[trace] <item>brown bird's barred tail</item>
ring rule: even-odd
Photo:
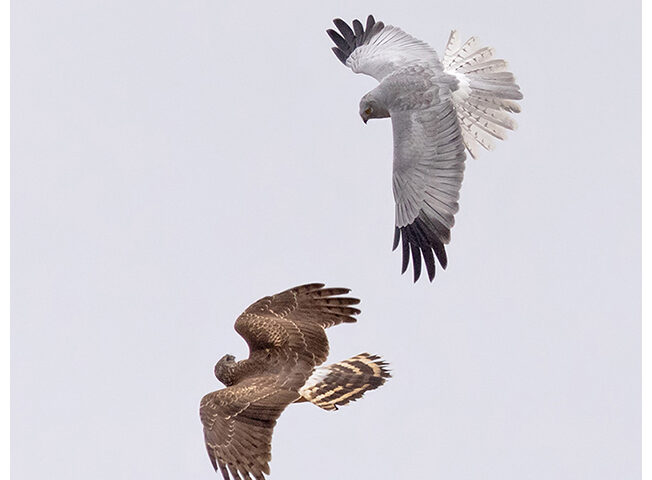
[[[381,360],[379,356],[362,353],[346,360],[316,369],[306,383],[299,391],[303,398],[326,410],[337,410],[338,407],[361,398],[367,391],[375,389],[384,384],[387,378],[391,376],[387,368],[388,364]]]

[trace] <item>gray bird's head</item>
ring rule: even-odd
[[[228,386],[232,385],[235,381],[234,376],[236,364],[235,357],[229,354],[226,354],[217,362],[214,368],[214,373],[217,379],[225,385]]]
[[[359,113],[365,125],[369,119],[376,118],[387,118],[390,116],[388,111],[384,104],[370,92],[363,97],[360,102],[360,108]]]

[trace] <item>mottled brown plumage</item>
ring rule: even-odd
[[[269,474],[272,432],[279,416],[291,402],[310,401],[324,409],[331,410],[359,398],[367,391],[381,386],[390,375],[379,357],[365,353],[332,365],[316,368],[326,360],[329,350],[325,328],[343,323],[353,323],[359,310],[351,306],[359,303],[358,299],[342,296],[350,291],[343,288],[324,288],[324,284],[310,284],[293,288],[272,296],[263,298],[253,304],[236,320],[235,329],[246,340],[250,350],[249,358],[236,362],[232,355],[226,355],[215,365],[215,376],[228,387],[206,395],[200,403],[200,413],[208,453],[214,468],[221,471],[224,479],[264,480],[264,474]]]

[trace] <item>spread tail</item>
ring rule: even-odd
[[[482,47],[474,36],[461,45],[457,31],[452,31],[445,51],[443,62],[444,70],[458,79],[460,87],[452,94],[465,145],[472,157],[477,158],[479,146],[491,151],[494,147],[494,138],[501,140],[505,138],[507,130],[514,130],[517,126],[510,114],[518,113],[522,110],[516,101],[524,98],[512,73],[507,70],[507,61],[493,58],[494,48]]]
[[[362,397],[367,391],[375,389],[384,384],[387,378],[391,376],[387,368],[387,363],[381,360],[379,356],[362,353],[346,360],[333,364],[317,368],[305,384],[299,391],[303,398],[326,410],[335,410],[339,407]]]

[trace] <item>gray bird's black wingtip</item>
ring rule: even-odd
[[[447,256],[443,241],[450,239],[450,230],[435,220],[420,214],[414,222],[404,227],[395,227],[393,250],[401,243],[402,247],[402,262],[401,275],[406,272],[411,258],[413,267],[413,282],[417,282],[421,275],[422,269],[422,259],[425,266],[430,283],[434,280],[436,272],[436,260],[444,270],[447,266]]]
[[[383,22],[376,22],[373,15],[369,15],[364,28],[360,20],[356,19],[352,21],[353,29],[343,20],[337,17],[332,21],[339,32],[332,29],[327,29],[326,32],[336,46],[331,48],[339,60],[346,65],[346,61],[356,48],[367,43],[371,37],[384,28]]]

